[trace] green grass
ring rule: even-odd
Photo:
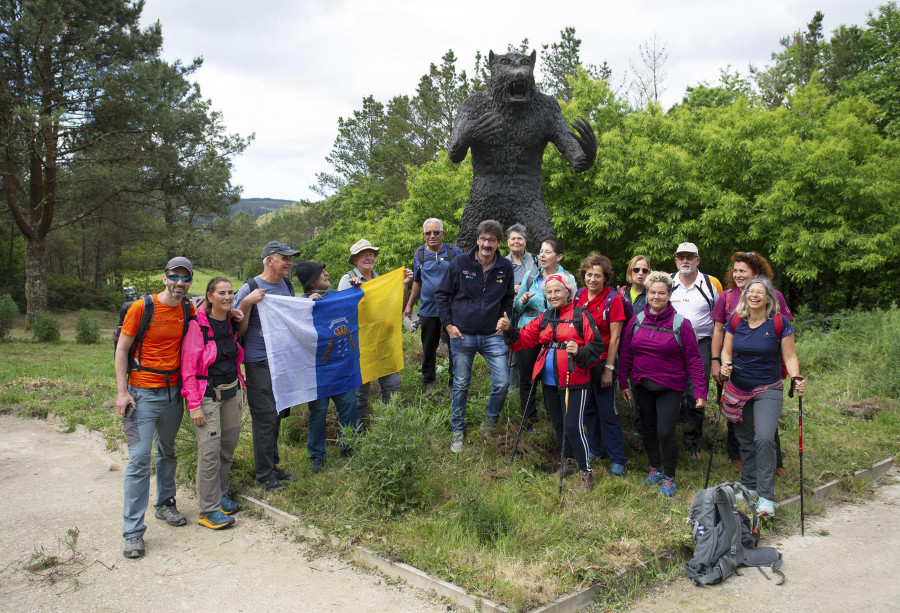
[[[627,476],[620,480],[606,476],[607,462],[596,465],[595,489],[587,495],[577,492],[575,477],[568,477],[560,497],[553,471],[558,459],[549,422],[541,420],[534,434],[521,441],[515,464],[508,462],[518,423],[518,393],[510,392],[498,429],[486,440],[478,429],[490,387],[486,364],[476,357],[468,415],[469,429],[463,454],[450,454],[449,402],[446,359],[439,359],[439,384],[430,395],[420,389],[418,338],[403,334],[407,362],[401,395],[387,408],[373,399],[371,430],[356,444],[360,452],[350,461],[336,453],[337,426],[333,410],[328,415],[328,458],[325,470],[314,477],[308,471],[305,406],[295,407],[282,426],[281,465],[299,476],[284,492],[264,494],[254,481],[249,419],[246,415],[232,473],[232,488],[252,493],[326,531],[465,587],[472,593],[522,611],[593,583],[602,586],[603,607],[620,606],[650,584],[675,574],[692,549],[685,519],[694,494],[703,484],[708,456],[705,451],[700,462],[680,458],[677,495],[669,500],[639,482],[649,468],[645,457],[629,452]],[[829,331],[817,325],[798,326],[798,348],[802,372],[810,377],[804,405],[804,476],[807,489],[836,478],[845,481],[848,496],[860,490],[849,474],[900,451],[900,416],[893,365],[900,356],[900,309],[850,315]],[[14,341],[0,343],[0,408],[38,417],[50,411],[63,415],[70,424],[80,423],[122,438],[120,422],[112,412],[114,393],[111,343],[88,346],[74,344],[74,314],[62,317],[63,342],[56,345],[33,344],[23,330],[14,330]],[[776,481],[776,498],[783,499],[798,493],[797,400],[786,400],[782,421],[782,443],[789,475]],[[178,439],[180,480],[191,486],[197,447],[187,421]],[[721,424],[714,459],[711,483],[735,479],[724,451],[724,428]],[[405,459],[412,438],[418,446],[416,483],[400,482],[410,467],[394,460]],[[766,530],[785,534],[799,527],[799,514],[785,511]],[[855,401],[876,407],[872,420],[852,418],[841,411]],[[361,478],[361,466],[381,462],[379,480]],[[390,506],[385,491],[399,491],[415,504]],[[626,432],[630,432],[632,410],[623,403],[618,407]],[[705,430],[711,446],[715,414],[710,409]],[[111,323],[101,319],[101,332],[106,339]]]

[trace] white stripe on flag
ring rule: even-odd
[[[310,299],[271,295],[264,298],[257,306],[260,317],[276,405],[278,411],[317,399],[316,354],[318,336],[313,324],[312,312],[315,301]]]

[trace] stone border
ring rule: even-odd
[[[349,544],[349,554],[356,561],[377,569],[389,576],[400,579],[414,587],[433,592],[450,600],[457,605],[473,611],[492,613],[509,613],[509,609],[499,604],[467,593],[462,587],[430,576],[418,569],[405,564],[392,562],[365,548]],[[313,526],[303,526],[299,518],[250,496],[242,494],[241,498],[245,504],[256,509],[279,525],[294,529],[302,536],[315,540],[327,539],[333,547],[345,545],[339,538],[325,534]],[[551,602],[531,610],[530,613],[572,613],[591,603],[602,587],[595,585],[581,591],[562,596]],[[852,475],[856,479],[869,481],[879,478],[893,466],[895,458],[890,457]],[[836,492],[841,480],[834,480],[814,489],[811,503],[821,503]],[[798,495],[776,504],[777,509],[799,507],[800,499]]]

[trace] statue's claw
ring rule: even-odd
[[[595,134],[587,119],[580,115],[570,124],[575,133],[575,137],[586,157],[584,168],[575,170],[583,170],[588,168],[593,164],[596,157],[597,149],[597,142]]]

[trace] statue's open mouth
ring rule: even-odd
[[[511,81],[508,87],[508,91],[511,102],[512,101],[518,102],[527,101],[529,92],[528,81],[523,79]]]

